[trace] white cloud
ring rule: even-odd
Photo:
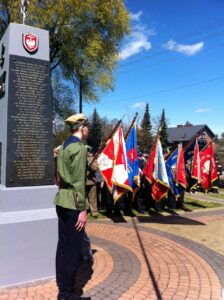
[[[129,13],[130,20],[135,21],[139,21],[139,20],[143,13],[141,9],[139,12],[135,13]]]
[[[203,113],[211,111],[211,109],[209,108],[200,108],[195,111],[197,113]]]
[[[143,13],[140,9],[140,11],[134,14],[135,13],[130,13],[130,18],[132,22],[131,27],[132,27],[132,31],[130,35],[124,40],[124,44],[119,54],[119,58],[120,60],[124,60],[144,50],[148,50],[152,48],[151,42],[149,40],[149,36],[155,35],[156,33],[154,29],[150,28],[145,24],[141,22],[140,18],[143,14]]]
[[[188,56],[192,56],[199,52],[203,49],[204,45],[204,42],[201,42],[191,45],[178,44],[176,41],[170,40],[168,42],[163,44],[162,46],[167,49],[171,51],[175,51],[183,54]]]
[[[144,34],[145,33],[138,32],[134,32],[133,31],[132,36],[125,46],[123,48],[119,54],[119,56],[120,60],[124,60],[131,56],[136,54],[143,50],[147,50],[151,49],[151,42],[149,42],[147,38]]]
[[[131,104],[131,108],[137,109],[141,109],[145,108],[146,103],[144,102],[138,102],[134,103],[132,106]]]

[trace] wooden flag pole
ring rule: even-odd
[[[129,128],[125,136],[125,141],[126,141],[128,137],[132,127],[136,120],[138,116],[138,112],[136,112],[131,124],[129,127]]]
[[[100,148],[94,156],[92,160],[88,166],[90,167],[97,158],[100,153],[102,152],[106,145],[108,141],[109,140],[110,140],[120,125],[125,115],[125,113],[121,119],[120,119],[116,125],[112,130],[106,137]]]

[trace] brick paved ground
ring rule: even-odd
[[[208,300],[212,299],[217,300],[221,299],[221,287],[224,287],[224,256],[222,252],[223,244],[218,251],[212,237],[218,237],[223,229],[224,209],[206,210],[202,212],[188,213],[177,215],[170,215],[144,216],[137,218],[126,218],[126,222],[120,223],[118,218],[115,224],[111,221],[90,221],[86,230],[91,239],[94,256],[93,262],[82,262],[80,268],[86,270],[80,275],[76,289],[77,293],[88,295],[94,300],[103,299],[107,300],[118,299],[154,299],[173,300],[192,299]],[[0,299],[24,299],[29,300],[47,299],[56,300],[57,291],[55,281],[51,280],[8,289],[0,290]],[[200,239],[199,227],[202,231],[206,229],[207,235],[207,240],[213,240],[210,244],[203,243]]]

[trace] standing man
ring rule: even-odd
[[[58,242],[56,256],[56,280],[59,291],[58,294],[58,300],[91,299],[89,298],[81,298],[75,295],[74,291],[76,274],[81,251],[82,244],[87,217],[88,202],[86,198],[85,184],[86,178],[87,148],[82,144],[82,140],[87,138],[89,129],[88,126],[87,119],[84,114],[77,114],[69,117],[65,121],[70,127],[71,135],[63,144],[59,150],[57,160],[57,172],[60,183],[60,187],[54,201],[58,218]]]
[[[90,211],[91,215],[96,218],[98,217],[97,197],[97,185],[96,172],[98,168],[96,159],[92,164],[91,163],[92,161],[94,156],[92,148],[89,145],[87,148],[87,160],[88,164],[87,171],[87,178],[86,183],[87,195],[89,203]],[[90,166],[89,166],[90,164],[92,165]]]

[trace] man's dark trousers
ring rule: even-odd
[[[59,289],[58,300],[71,300],[75,298],[74,290],[76,273],[79,261],[84,234],[84,230],[78,232],[75,228],[75,224],[77,223],[78,219],[79,212],[78,211],[56,206],[56,210],[58,218],[58,233],[59,237],[58,242],[56,256],[56,279],[57,285]]]

